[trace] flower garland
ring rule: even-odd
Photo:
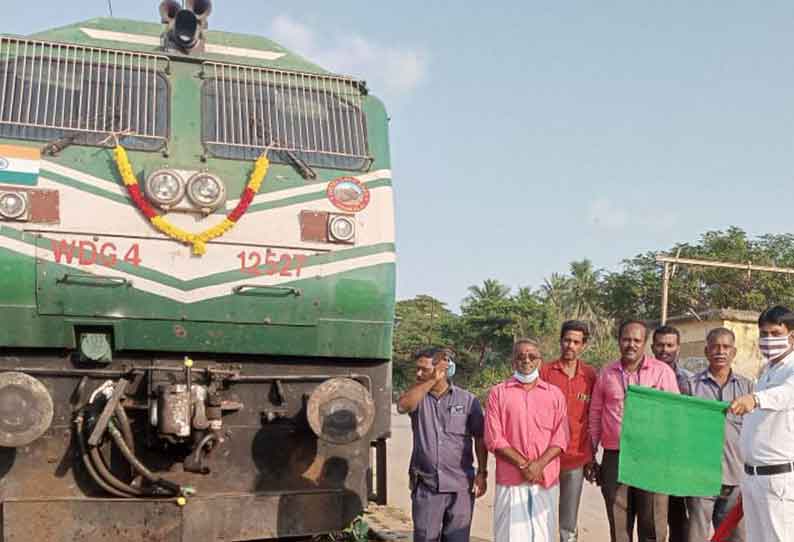
[[[172,224],[163,216],[157,213],[143,196],[137,179],[134,173],[126,151],[122,146],[116,145],[113,151],[116,165],[131,198],[139,210],[152,224],[156,229],[168,236],[186,245],[191,245],[193,254],[201,256],[206,253],[206,243],[223,235],[234,227],[238,221],[247,210],[258,191],[267,173],[269,166],[269,162],[266,151],[257,159],[247,185],[236,207],[218,224],[202,232],[196,234],[188,232]]]

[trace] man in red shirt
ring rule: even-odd
[[[570,320],[563,323],[560,336],[560,358],[541,367],[541,379],[560,389],[565,397],[570,435],[569,443],[560,458],[560,479],[559,520],[560,542],[576,542],[578,538],[577,527],[578,512],[585,474],[591,472],[593,467],[593,454],[591,440],[588,435],[588,414],[592,390],[597,377],[596,370],[578,358],[586,348],[589,335],[589,327],[584,321]]]

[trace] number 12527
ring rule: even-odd
[[[254,275],[268,275],[291,276],[300,277],[302,268],[308,257],[307,255],[301,254],[278,253],[271,249],[267,249],[263,252],[259,251],[243,251],[236,255],[240,262],[240,270],[246,273]]]

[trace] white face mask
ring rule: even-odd
[[[771,336],[767,337],[759,337],[759,349],[762,355],[768,360],[774,359],[778,357],[789,349],[789,336],[776,337]]]
[[[535,381],[539,375],[539,371],[536,367],[531,373],[527,374],[522,373],[516,370],[513,375],[518,381],[525,384],[529,384]]]

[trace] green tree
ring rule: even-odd
[[[506,345],[512,344],[513,336],[513,326],[515,322],[514,303],[510,296],[510,288],[493,279],[486,279],[481,286],[469,286],[469,294],[463,301],[461,308],[461,321],[454,338],[469,352],[477,354],[477,366],[481,368],[490,360],[504,352]]]
[[[446,307],[444,303],[428,295],[419,295],[409,300],[398,301],[395,309],[397,321],[393,342],[393,371],[395,388],[400,389],[413,380],[413,354],[421,348],[446,343],[443,331],[448,326],[448,322],[457,318]]]
[[[751,274],[744,270],[681,265],[674,266],[670,284],[668,314],[675,315],[724,308],[761,310],[773,303],[790,303],[794,298],[794,276],[774,273],[755,272]],[[794,236],[789,234],[777,235],[765,235],[752,239],[741,228],[731,227],[726,230],[705,232],[697,242],[676,244],[665,252],[679,257],[781,267],[794,267]],[[655,262],[656,253],[646,253],[624,261],[621,271],[605,275],[602,284],[604,311],[615,319],[638,318],[651,320],[659,318],[661,313],[661,266]]]

